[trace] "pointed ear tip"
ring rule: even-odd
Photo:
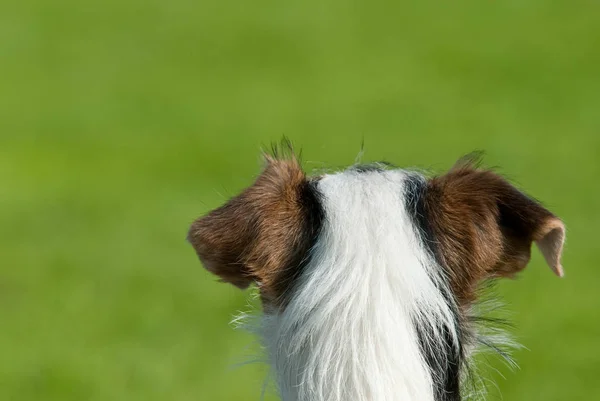
[[[556,217],[552,217],[544,223],[539,227],[535,236],[537,237],[536,241],[539,245],[543,247],[548,245],[541,245],[544,243],[553,243],[555,248],[557,247],[559,253],[562,253],[562,249],[566,239],[566,228],[564,222],[560,219]]]
[[[560,230],[563,234],[563,236],[566,231],[566,227],[565,224],[560,218],[556,217],[551,217],[547,223],[548,231],[556,230],[556,229]]]
[[[565,274],[563,266],[560,264],[553,269],[556,275],[560,278],[564,278],[565,276]]]

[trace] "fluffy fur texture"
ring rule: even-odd
[[[326,218],[312,256],[287,307],[283,312],[266,316],[264,337],[282,397],[285,401],[342,400],[388,400],[425,401],[434,399],[434,380],[420,348],[419,332],[427,333],[426,345],[435,349],[446,349],[446,330],[454,346],[451,352],[459,352],[453,305],[448,304],[447,288],[434,261],[424,249],[404,205],[404,191],[407,174],[400,170],[362,172],[350,170],[345,172],[324,177],[316,187],[322,195]]]
[[[471,160],[462,160],[447,174],[429,179],[416,173],[380,165],[356,166],[338,173],[306,178],[292,152],[267,158],[267,167],[252,187],[193,224],[188,237],[207,269],[224,280],[244,289],[253,281],[258,286],[264,310],[260,332],[283,401],[459,401],[465,399],[464,383],[476,344],[505,354],[496,331],[481,331],[480,322],[490,322],[476,314],[478,289],[489,280],[513,276],[528,264],[532,242],[536,242],[553,271],[562,276],[561,257],[565,231],[562,221],[493,172],[479,168]]]

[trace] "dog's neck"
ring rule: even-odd
[[[447,379],[433,367],[445,365],[447,356],[458,343],[452,302],[445,296],[448,292],[433,259],[422,244],[407,208],[399,206],[404,204],[405,195],[397,190],[411,178],[407,173],[396,170],[378,174],[350,174],[326,176],[319,184],[327,217],[310,260],[298,280],[287,306],[282,312],[264,314],[263,336],[277,384],[283,401],[434,401],[438,383]],[[391,220],[396,224],[385,224]]]

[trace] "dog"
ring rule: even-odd
[[[446,174],[430,177],[383,163],[354,165],[340,172],[307,177],[290,144],[265,155],[266,166],[254,184],[219,208],[194,221],[187,236],[205,268],[223,281],[242,289],[257,285],[263,310],[260,334],[282,401],[459,401],[466,398],[465,383],[474,352],[482,343],[499,350],[478,328],[477,310],[479,289],[490,280],[513,277],[527,266],[534,241],[555,275],[564,276],[561,262],[566,226],[558,217],[492,170],[481,168],[475,157],[462,158]]]

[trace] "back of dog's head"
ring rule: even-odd
[[[488,278],[512,277],[528,264],[532,242],[537,243],[549,266],[559,276],[564,275],[560,260],[565,234],[564,224],[541,204],[521,192],[502,177],[490,170],[480,169],[469,159],[462,159],[446,174],[427,180],[413,173],[407,175],[405,183],[399,183],[397,191],[406,198],[398,200],[413,205],[414,222],[441,266],[446,270],[458,303],[465,305],[475,300],[477,287]],[[299,276],[319,235],[325,214],[323,199],[329,195],[320,188],[320,182],[328,176],[307,177],[292,153],[282,158],[267,156],[265,169],[253,185],[221,207],[194,222],[188,236],[205,267],[225,281],[244,289],[254,282],[259,284],[264,301],[285,304],[282,299]],[[389,171],[382,165],[356,166],[336,175],[336,179],[343,180],[362,174],[366,180]],[[367,198],[378,197],[377,188],[371,185],[371,191],[356,194]],[[392,225],[400,223],[389,220],[385,223]],[[401,204],[388,206],[405,207]]]
[[[553,272],[562,277],[561,257],[565,235],[565,225],[547,209],[491,170],[481,169],[473,158],[462,158],[448,173],[431,178],[412,171],[391,168],[384,164],[353,166],[339,173],[307,177],[291,149],[266,157],[266,167],[253,185],[221,207],[194,222],[188,237],[207,270],[242,289],[256,282],[267,318],[263,334],[284,400],[378,400],[460,401],[463,370],[478,335],[470,316],[481,284],[491,279],[516,276],[529,262],[532,245],[535,241]]]

